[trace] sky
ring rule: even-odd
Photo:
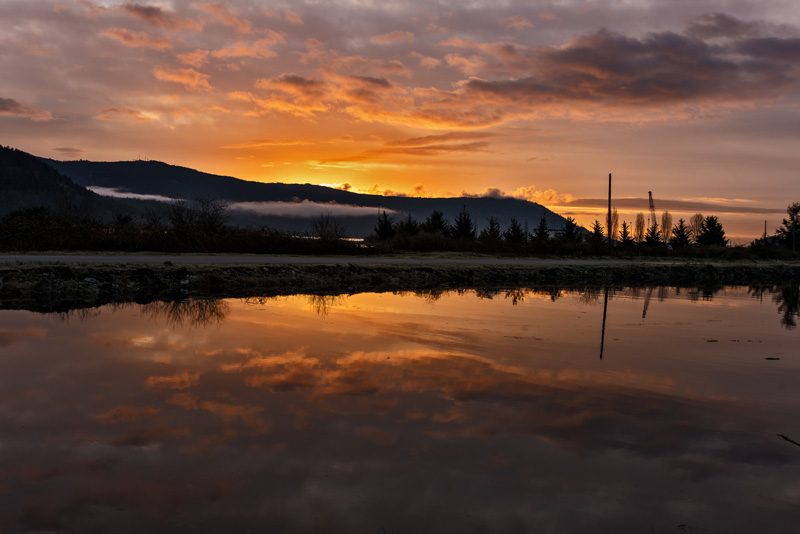
[[[150,159],[249,180],[320,184],[366,193],[430,196],[483,195],[525,197],[586,225],[605,216],[609,172],[613,174],[612,195],[621,220],[633,221],[638,211],[647,214],[650,190],[658,213],[669,209],[675,221],[698,212],[718,216],[729,236],[746,240],[777,229],[789,203],[800,201],[797,172],[800,167],[800,4],[794,0],[690,0],[374,1],[370,0],[269,2],[248,0],[180,1],[0,0],[0,144],[57,159],[119,160]]]

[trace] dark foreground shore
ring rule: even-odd
[[[632,263],[628,264],[590,265],[576,263],[575,265],[514,266],[458,265],[362,265],[350,264],[328,265],[212,265],[42,265],[42,264],[0,266],[0,309],[25,309],[46,312],[92,307],[114,302],[149,302],[159,300],[180,300],[190,298],[236,298],[283,295],[302,293],[328,295],[364,292],[406,291],[457,288],[490,288],[497,289],[547,287],[666,286],[689,287],[718,287],[724,285],[782,285],[800,283],[800,263],[728,264],[696,263],[674,264]]]

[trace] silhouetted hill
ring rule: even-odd
[[[108,221],[116,214],[126,213],[136,214],[154,203],[129,199],[115,199],[102,196],[89,190],[61,173],[46,162],[25,152],[9,147],[0,147],[0,216],[17,210],[38,207],[45,207],[55,211],[67,212],[72,216],[84,216]]]
[[[314,203],[327,204],[334,203],[342,205],[375,208],[375,213],[346,216],[337,215],[349,229],[350,236],[361,237],[370,234],[375,226],[380,208],[397,212],[394,216],[396,221],[408,214],[422,222],[435,210],[440,210],[451,223],[463,208],[471,215],[479,230],[487,225],[490,216],[497,217],[503,230],[507,228],[512,217],[533,230],[544,214],[551,229],[562,228],[564,219],[539,204],[511,198],[424,198],[359,194],[311,184],[262,183],[200,172],[195,170],[154,161],[105,162],[75,161],[59,161],[46,159],[42,160],[82,186],[99,186],[137,194],[154,194],[172,198],[196,198],[223,199],[233,203],[242,202],[298,202],[306,200]],[[313,216],[287,216],[267,215],[238,211],[232,221],[239,224],[266,225],[277,229],[308,230]]]

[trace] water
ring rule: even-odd
[[[800,371],[797,288],[789,291],[726,288],[713,294],[659,288],[585,292],[545,291],[379,294],[122,305],[50,316],[21,311],[0,311],[0,532],[395,532],[725,532],[797,532],[800,509]]]

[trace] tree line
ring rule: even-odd
[[[665,210],[659,217],[646,217],[639,212],[632,223],[624,221],[620,224],[617,210],[612,210],[604,225],[596,219],[588,231],[579,227],[574,218],[566,217],[560,227],[550,227],[544,215],[532,231],[512,217],[507,228],[502,229],[496,217],[490,217],[486,226],[479,232],[470,214],[463,208],[452,223],[445,219],[442,212],[436,210],[422,223],[407,215],[397,220],[382,211],[369,241],[384,251],[417,251],[450,250],[494,253],[498,252],[560,254],[667,255],[792,257],[800,245],[796,237],[800,222],[800,203],[792,203],[787,209],[788,216],[772,236],[765,236],[754,241],[748,247],[729,247],[729,240],[717,216],[698,213],[686,220],[681,218],[674,224],[672,214]]]
[[[137,213],[117,212],[109,219],[100,218],[89,204],[68,201],[54,208],[42,206],[15,210],[0,219],[0,251],[17,251],[81,250],[86,251],[141,251],[199,253],[360,254],[367,252],[365,248],[343,238],[343,229],[328,215],[321,215],[313,224],[316,235],[299,236],[288,232],[262,227],[241,227],[229,225],[229,209],[226,202],[217,200],[196,199],[187,201],[159,204]]]
[[[746,247],[731,247],[717,216],[696,214],[687,221],[681,218],[673,225],[671,213],[665,211],[658,220],[647,220],[640,212],[632,223],[620,223],[615,209],[604,225],[596,219],[587,232],[571,216],[556,228],[543,216],[533,230],[513,217],[506,228],[502,228],[497,217],[491,216],[480,232],[470,214],[464,208],[451,223],[436,209],[422,222],[409,215],[395,218],[382,211],[372,232],[364,244],[348,239],[345,225],[329,213],[322,213],[312,224],[310,234],[303,235],[262,227],[239,227],[229,225],[229,210],[225,201],[197,199],[160,205],[136,214],[118,212],[110,219],[99,217],[89,204],[69,200],[56,207],[37,207],[16,210],[0,218],[0,251],[39,251],[52,250],[263,253],[312,254],[361,254],[412,251],[454,251],[484,253],[579,255],[665,255],[786,258],[796,257],[800,242],[797,235],[800,225],[800,202],[788,205],[787,216],[773,235],[761,237]]]

